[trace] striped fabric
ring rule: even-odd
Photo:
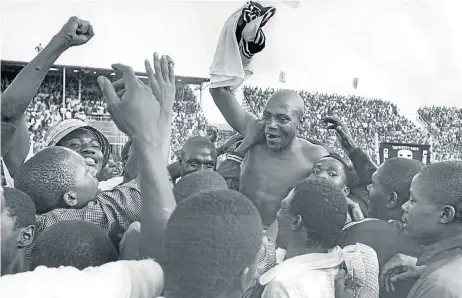
[[[239,25],[236,31],[236,35],[240,50],[242,56],[248,59],[250,59],[257,53],[261,52],[265,46],[266,38],[262,30],[262,29],[266,24],[274,15],[276,11],[276,7],[264,7],[258,3],[250,1],[247,6],[242,9],[241,17],[238,23]],[[242,32],[247,25],[259,18],[261,18],[261,22],[256,30],[255,37],[253,40],[247,40],[242,36]]]

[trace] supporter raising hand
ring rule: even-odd
[[[108,110],[118,128],[131,137],[138,159],[144,161],[139,163],[139,184],[141,191],[142,206],[141,211],[141,231],[139,251],[141,257],[160,256],[162,252],[162,246],[166,225],[176,205],[169,183],[169,178],[165,162],[162,158],[163,153],[162,148],[168,148],[170,141],[170,134],[165,133],[171,126],[173,100],[175,95],[173,61],[165,56],[160,62],[155,54],[154,64],[156,71],[155,75],[150,75],[150,88],[138,79],[131,67],[120,64],[111,65],[114,70],[122,73],[123,80],[111,84],[109,80],[102,76],[97,79],[107,103]],[[125,90],[118,95],[116,88]]]
[[[104,97],[107,102],[108,110],[112,118],[119,129],[133,139],[148,138],[150,133],[155,138],[157,127],[157,122],[160,112],[160,104],[149,87],[147,86],[136,77],[133,70],[130,66],[119,64],[113,64],[112,67],[115,71],[121,72],[123,76],[123,81],[119,83],[125,86],[125,91],[120,99],[113,85],[107,78],[102,76],[98,77],[98,83],[100,86]]]
[[[145,67],[149,82],[149,84],[153,94],[160,104],[160,111],[158,121],[162,124],[172,122],[172,111],[175,98],[176,89],[174,67],[174,62],[170,56],[165,55],[160,58],[158,53],[154,53],[153,58],[154,72],[148,60],[145,60]],[[164,140],[162,151],[164,158],[166,164],[169,159],[171,136],[171,126],[160,125],[159,134]]]
[[[63,38],[63,40],[67,42],[66,46],[76,46],[84,44],[90,40],[94,35],[93,28],[90,22],[82,20],[74,16],[73,15],[63,27],[60,31],[57,36]]]

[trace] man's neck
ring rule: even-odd
[[[281,155],[279,154],[284,154],[289,152],[293,152],[294,151],[296,147],[297,137],[293,137],[295,138],[284,147],[277,150],[272,149],[268,148],[269,149],[271,153]]]

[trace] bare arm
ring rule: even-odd
[[[231,91],[229,87],[220,87],[218,88],[211,88],[210,92],[215,103],[218,108],[230,126],[241,134],[245,136],[246,124],[248,121],[256,119],[256,116],[246,112],[239,104],[234,95]]]
[[[55,36],[47,46],[28,64],[23,69],[16,77],[9,87],[5,91],[2,95],[1,106],[2,121],[8,122],[12,124],[16,127],[16,132],[12,141],[11,149],[4,157],[5,164],[13,178],[16,171],[26,158],[30,149],[29,133],[24,114],[38,89],[51,67],[60,55],[68,48],[61,37]]]
[[[153,141],[143,141],[141,142],[136,142],[135,147],[141,158],[144,162],[140,164],[140,185],[142,200],[141,223],[141,234],[139,250],[141,258],[154,257],[160,257],[162,253],[164,234],[167,223],[176,206],[175,200],[172,191],[169,186],[168,173],[162,155],[161,145]]]
[[[58,34],[54,36],[49,44],[29,63],[24,68],[17,76],[11,84],[2,95],[1,104],[1,109],[2,121],[8,122],[16,126],[16,132],[11,145],[11,150],[3,157],[8,170],[13,178],[17,169],[24,161],[27,156],[30,149],[29,136],[27,125],[25,121],[24,114],[26,110],[49,70],[62,53],[72,46],[80,45],[85,43],[92,38],[94,34],[92,27],[89,22],[81,20],[76,17],[71,17]]]

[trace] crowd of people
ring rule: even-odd
[[[372,99],[353,96],[349,97],[336,94],[324,94],[315,92],[299,91],[300,96],[304,99],[305,107],[305,114],[303,124],[299,127],[298,135],[304,138],[317,140],[329,146],[341,155],[342,149],[337,145],[335,136],[322,126],[322,119],[329,115],[335,115],[348,125],[353,134],[358,145],[371,156],[373,160],[377,160],[377,142],[389,142],[423,144],[429,144],[428,135],[420,130],[414,122],[399,114],[397,106],[390,102],[379,99]],[[243,88],[244,100],[243,105],[245,109],[260,117],[265,107],[266,101],[275,91],[273,88],[264,89],[248,86]],[[442,113],[439,117],[444,117]]]
[[[421,137],[414,125],[399,115],[395,105],[382,101],[286,90],[264,90],[246,87],[244,107],[238,104],[230,85],[211,85],[210,93],[220,112],[237,134],[224,135],[207,125],[191,89],[176,87],[175,64],[171,56],[154,53],[152,61],[145,60],[148,85],[138,79],[130,66],[115,63],[111,66],[121,79],[113,80],[99,75],[97,82],[103,106],[119,129],[130,138],[122,150],[120,163],[115,162],[108,139],[101,131],[72,116],[54,120],[44,126],[44,150],[30,154],[31,116],[38,108],[43,115],[52,101],[59,101],[58,95],[39,89],[53,64],[64,52],[84,45],[95,37],[91,23],[72,16],[45,48],[20,72],[2,93],[1,152],[2,168],[8,178],[1,189],[1,266],[0,289],[3,297],[73,297],[258,298],[389,298],[462,298],[462,161],[444,161],[426,165],[417,160],[401,157],[390,158],[377,167],[369,154],[373,140],[404,141]],[[245,45],[245,62],[262,50],[262,28],[275,12],[273,8],[249,1],[238,14],[236,32],[231,35],[237,45]],[[172,139],[183,140],[175,162],[171,161]],[[263,18],[254,40],[245,40],[259,17]],[[432,125],[443,128],[452,119]],[[227,51],[219,43],[217,50]],[[333,148],[343,151],[342,157]],[[425,114],[430,121],[431,112]]]
[[[431,107],[423,107],[418,110],[419,117],[425,126],[426,129],[432,137],[432,150],[436,153],[435,160],[440,161],[445,160],[462,159],[462,109],[451,107],[438,107],[435,106]]]
[[[66,87],[66,103],[62,102],[62,83],[51,77],[47,76],[34,97],[25,114],[32,144],[34,153],[36,153],[44,148],[46,131],[55,124],[60,121],[66,119],[80,119],[85,121],[90,116],[109,116],[105,103],[102,99],[101,92],[94,89],[94,83],[86,82],[82,83],[81,97],[79,100],[78,91],[78,84],[71,80]],[[179,151],[187,138],[196,135],[205,135],[208,123],[200,106],[192,88],[186,85],[179,88],[173,110],[172,135],[173,135],[171,149],[172,147],[171,161],[178,159],[174,153]],[[2,92],[9,86],[10,81],[7,77],[2,77]]]

